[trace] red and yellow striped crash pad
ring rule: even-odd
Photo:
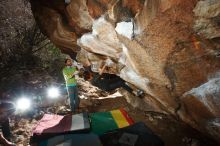
[[[114,130],[116,129],[125,127],[133,124],[134,123],[132,119],[128,116],[127,112],[122,108],[120,109],[113,110],[109,112],[99,112],[90,114],[91,124],[91,128],[92,132],[96,134],[101,135],[109,131]]]
[[[90,124],[89,120],[88,115],[87,113],[79,113],[81,114],[69,115],[64,116],[49,114],[45,114],[41,120],[37,123],[33,130],[33,137],[35,136],[46,135],[50,135],[64,133],[70,133],[76,131],[90,130]]]

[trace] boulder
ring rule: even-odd
[[[141,109],[149,109],[173,115],[188,123],[193,127],[205,133],[214,137],[219,141],[219,110],[219,78],[209,78],[220,71],[220,43],[219,39],[220,33],[219,17],[220,9],[220,0],[214,0],[134,0],[130,1],[126,0],[102,0],[98,1],[94,0],[87,1],[83,0],[73,0],[67,3],[63,0],[31,0],[32,10],[36,20],[42,30],[51,40],[55,44],[64,52],[77,54],[77,60],[86,66],[92,65],[99,69],[101,63],[110,60],[113,62],[106,73],[113,73],[119,76],[132,85],[145,91],[146,95],[144,98],[132,103],[139,104]]]

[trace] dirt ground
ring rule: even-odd
[[[119,98],[111,99],[105,99],[101,100],[99,105],[90,109],[92,112],[103,111],[108,111],[112,109],[115,109],[123,107],[129,114],[133,119],[136,122],[142,121],[143,122],[156,134],[163,140],[166,146],[217,146],[218,144],[207,138],[187,125],[179,121],[168,115],[161,114],[159,113],[155,113],[151,112],[149,113],[135,109],[129,105],[123,97],[117,97]]]

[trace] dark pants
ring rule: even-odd
[[[132,93],[133,89],[128,86],[125,82],[124,80],[119,77],[115,75],[109,74],[104,74],[102,75],[96,74],[92,80],[91,83],[92,85],[96,86],[101,89],[107,91],[111,91],[121,87],[128,91],[128,92]]]
[[[73,112],[77,109],[79,108],[79,101],[78,94],[78,90],[77,86],[68,86],[67,88],[69,99],[70,97],[70,103],[71,111]]]
[[[8,102],[4,102],[0,104],[0,108],[4,110],[2,111],[5,113],[0,113],[6,115],[4,119],[0,121],[0,125],[2,130],[3,136],[7,139],[9,139],[11,135],[9,123],[9,116],[14,113],[15,109],[14,104]]]
[[[9,139],[11,135],[9,123],[9,119],[7,118],[1,125],[2,132],[4,137],[9,140]]]

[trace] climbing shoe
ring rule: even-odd
[[[139,97],[143,95],[144,93],[144,91],[140,89],[138,89],[137,92],[137,96]]]

